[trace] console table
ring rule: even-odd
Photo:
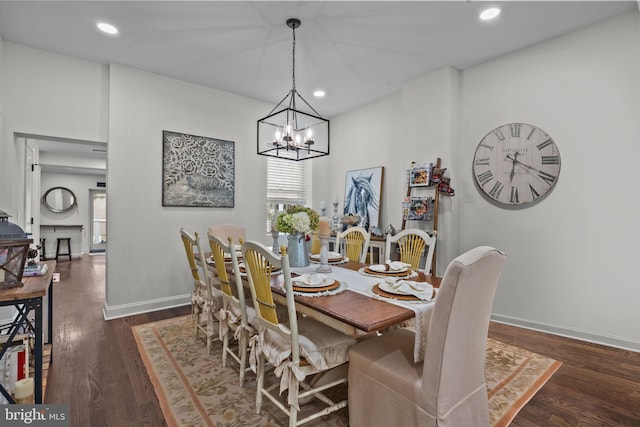
[[[43,298],[48,293],[48,337],[49,343],[53,342],[52,326],[53,316],[53,291],[52,280],[56,265],[56,261],[43,261],[48,267],[45,275],[22,278],[23,286],[8,289],[0,290],[0,306],[14,306],[18,312],[9,329],[7,342],[0,351],[0,359],[4,356],[6,350],[10,347],[20,330],[27,330],[33,332],[35,336],[34,357],[34,396],[36,405],[43,403],[43,384],[42,380],[43,362]],[[0,383],[0,391],[9,402],[14,403],[16,402]],[[34,310],[35,318],[33,322],[29,318],[29,313]],[[51,363],[53,359],[53,354],[51,354]]]
[[[41,232],[40,236],[43,240],[47,239],[52,242],[49,246],[49,254],[55,253],[56,245],[56,236],[69,237],[69,232],[74,232],[77,238],[79,232],[79,238],[77,239],[79,247],[79,253],[82,253],[82,236],[84,229],[84,225],[78,224],[41,224],[39,228],[43,229],[52,230],[45,232]],[[44,244],[41,253],[43,257],[47,252],[46,242],[41,242]],[[56,257],[49,256],[41,259],[51,259]],[[52,244],[54,249],[52,251]]]
[[[56,224],[41,224],[40,227],[43,228],[53,228],[54,233],[55,232],[57,228],[63,229],[72,228],[70,229],[77,228],[81,229],[85,226],[82,225],[78,225]]]

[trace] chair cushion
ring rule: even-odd
[[[298,321],[300,356],[305,358],[314,369],[325,370],[342,364],[348,361],[348,348],[357,343],[355,339],[340,332],[328,326],[306,317],[300,317]],[[268,361],[275,366],[279,366],[282,362],[291,356],[291,344],[287,339],[273,331],[265,330],[262,349]]]

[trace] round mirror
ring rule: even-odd
[[[69,211],[77,205],[76,195],[70,190],[64,187],[54,187],[50,189],[42,196],[41,203],[51,211],[59,213]]]

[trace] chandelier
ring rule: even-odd
[[[292,29],[293,34],[292,73],[292,88],[284,98],[264,117],[257,121],[257,154],[297,161],[328,155],[329,151],[329,120],[322,118],[318,112],[297,92],[295,84],[295,30],[300,26],[301,21],[295,18],[291,18],[286,21],[287,26]]]

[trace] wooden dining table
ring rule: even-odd
[[[307,296],[295,295],[296,311],[351,336],[357,337],[386,329],[391,326],[397,325],[414,317],[416,312],[408,308],[375,298],[348,289],[335,295],[317,296]],[[286,305],[286,295],[281,286],[282,278],[277,275],[272,275],[272,289],[274,300],[277,304]],[[352,261],[330,266],[334,268],[344,268],[355,271],[367,266],[367,264]],[[411,280],[425,281],[438,288],[441,281],[441,277],[420,275],[419,277]],[[208,268],[213,271],[216,267],[208,263]],[[227,264],[228,272],[233,273],[231,265]],[[245,275],[243,281],[248,288],[248,282]]]

